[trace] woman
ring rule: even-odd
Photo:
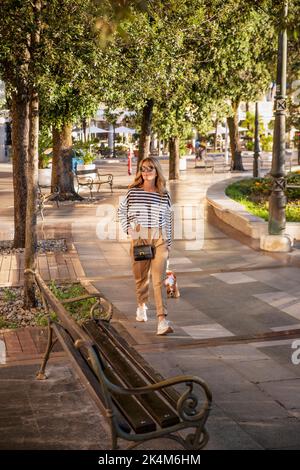
[[[173,328],[166,319],[167,314],[166,295],[164,284],[167,260],[171,244],[172,221],[170,196],[166,188],[166,181],[162,173],[162,169],[158,159],[151,157],[147,157],[141,161],[138,172],[133,183],[131,184],[124,200],[120,205],[118,213],[124,231],[132,237],[131,250],[132,267],[136,285],[137,306],[136,321],[147,321],[146,303],[149,297],[149,281],[151,268],[152,279],[158,323],[157,335],[165,335],[173,332]],[[154,249],[154,258],[135,262],[133,254],[133,245],[151,245]]]

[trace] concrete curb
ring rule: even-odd
[[[217,217],[224,222],[237,230],[254,239],[259,239],[264,235],[268,235],[268,223],[261,218],[250,214],[242,205],[226,196],[225,191],[226,187],[232,183],[246,178],[241,176],[221,181],[209,187],[207,193],[206,198],[208,206],[212,209]],[[286,233],[293,239],[300,240],[300,223],[294,222],[288,222],[286,225]]]

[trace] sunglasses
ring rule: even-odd
[[[151,172],[155,169],[153,166],[146,167],[142,166],[140,169],[140,170],[142,173]]]

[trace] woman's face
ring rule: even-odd
[[[145,161],[141,166],[141,171],[144,181],[151,181],[155,179],[157,175],[157,174],[156,170],[154,166],[150,161]]]

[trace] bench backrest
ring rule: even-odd
[[[94,169],[78,170],[75,171],[76,176],[84,176],[95,175],[97,174],[97,170],[96,168]]]

